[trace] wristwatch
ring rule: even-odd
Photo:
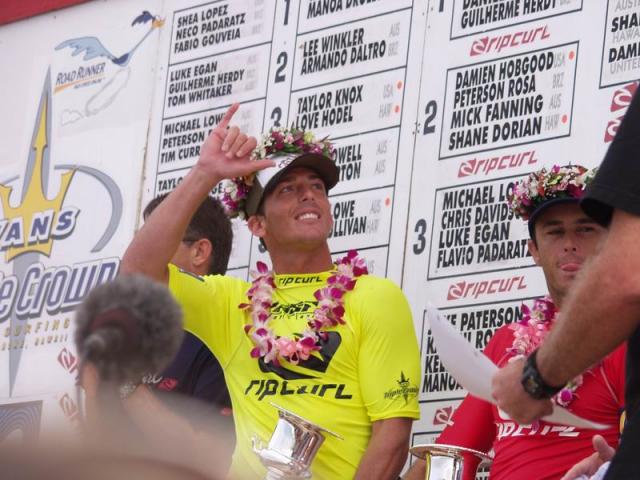
[[[565,386],[560,386],[558,387],[549,385],[545,382],[540,373],[536,361],[536,357],[538,350],[535,350],[526,360],[522,375],[521,382],[525,391],[535,399],[548,399],[552,397],[561,390]]]

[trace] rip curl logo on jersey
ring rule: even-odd
[[[550,37],[547,25],[532,29],[520,31],[512,33],[504,34],[493,36],[486,36],[476,40],[472,43],[469,54],[473,57],[493,52],[498,53],[507,48],[511,48],[532,43],[539,40],[544,40]]]
[[[608,121],[605,131],[604,140],[605,143],[610,143],[615,137],[621,124],[627,110],[637,89],[639,82],[631,82],[614,91],[610,108],[610,112],[616,112],[616,117]]]
[[[306,360],[300,361],[296,367],[312,371],[318,373],[325,373],[331,362],[341,343],[341,337],[339,333],[334,331],[327,332],[326,340],[320,340],[320,350],[314,353]],[[259,361],[260,371],[267,373],[274,373],[286,380],[293,380],[317,378],[318,375],[307,374],[289,369],[282,366],[277,366],[272,363],[265,363],[263,357],[260,357]],[[300,338],[302,334],[296,333],[293,335]]]
[[[283,287],[291,285],[298,285],[319,283],[323,283],[325,281],[319,276],[302,277],[300,276],[284,276],[276,279],[276,283],[277,287]]]
[[[434,414],[433,421],[433,425],[445,425],[450,426],[454,424],[452,418],[454,410],[453,406],[446,406],[448,407],[438,408]]]
[[[512,291],[526,289],[525,276],[514,276],[508,278],[489,280],[485,280],[474,282],[468,282],[464,280],[451,285],[448,290],[447,297],[448,301],[470,298],[476,299],[482,296],[492,295],[498,293],[507,293]]]

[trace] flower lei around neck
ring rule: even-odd
[[[514,340],[512,346],[506,350],[515,355],[512,359],[521,358],[527,356],[540,347],[542,343],[555,323],[557,318],[558,311],[549,295],[534,301],[533,308],[530,309],[527,305],[522,304],[522,319],[510,327],[514,332]],[[552,398],[559,405],[565,407],[569,405],[577,396],[575,392],[578,387],[582,384],[583,378],[581,374],[566,384],[565,387]]]
[[[308,321],[306,328],[298,339],[276,335],[270,327],[272,318],[270,310],[273,303],[274,290],[276,289],[274,273],[262,262],[257,263],[257,271],[250,272],[253,278],[252,285],[247,293],[249,303],[239,305],[240,308],[249,312],[252,322],[245,326],[245,332],[250,338],[255,346],[249,354],[254,358],[263,358],[265,363],[271,362],[279,366],[281,358],[293,364],[309,358],[312,352],[320,350],[320,342],[327,339],[326,329],[345,323],[344,295],[355,288],[357,278],[368,273],[364,259],[359,257],[356,251],[349,251],[346,256],[336,261],[334,270],[327,280],[327,285],[313,292],[318,304]]]

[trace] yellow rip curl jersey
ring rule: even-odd
[[[398,417],[419,418],[418,394],[420,370],[419,349],[408,304],[400,289],[389,280],[367,275],[359,277],[355,289],[345,295],[345,324],[330,329],[320,351],[297,365],[284,362],[278,367],[249,356],[253,345],[243,328],[250,320],[248,314],[237,306],[247,302],[246,292],[250,286],[248,282],[226,276],[193,277],[171,265],[169,287],[183,308],[185,329],[195,335],[211,349],[222,365],[232,402],[237,439],[232,468],[232,478],[245,479],[264,478],[265,470],[250,445],[253,435],[267,443],[277,422],[277,412],[272,402],[341,436],[342,440],[328,434],[312,465],[313,479],[352,479],[370,439],[373,421]],[[302,332],[317,304],[313,292],[325,285],[331,271],[318,274],[292,275],[276,275],[276,288],[273,301],[271,326],[277,335],[291,336]]]

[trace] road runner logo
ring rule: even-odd
[[[510,48],[535,42],[537,40],[544,40],[551,37],[547,29],[547,25],[533,29],[507,34],[498,35],[490,37],[486,36],[476,40],[472,44],[469,53],[471,57],[494,52],[498,53],[506,48]]]
[[[83,109],[63,109],[61,116],[62,125],[71,124],[85,117],[94,115],[108,107],[125,87],[130,76],[129,64],[135,52],[151,34],[155,30],[164,26],[164,19],[147,11],[143,12],[132,20],[131,26],[149,24],[149,29],[143,37],[139,40],[126,52],[120,55],[116,55],[110,52],[97,37],[82,37],[65,40],[55,47],[56,51],[71,49],[71,57],[83,55],[81,59],[83,64],[64,68],[56,74],[54,91],[55,95],[70,88],[76,89],[104,83],[98,91],[87,99]]]
[[[527,288],[524,276],[514,276],[509,278],[468,282],[464,280],[457,283],[450,285],[447,296],[447,300],[457,300],[467,298],[472,298],[476,299],[483,295],[489,295],[497,293],[504,293]]]
[[[632,82],[614,91],[610,108],[610,112],[618,112],[616,117],[608,122],[605,132],[604,143],[610,143],[617,133],[625,113],[629,106],[638,86],[638,82]]]
[[[144,36],[127,52],[119,56],[112,54],[102,43],[97,37],[83,37],[70,39],[63,42],[56,46],[54,50],[60,50],[68,47],[73,49],[71,55],[76,56],[80,54],[84,54],[82,60],[86,62],[98,58],[105,58],[120,67],[126,67],[129,63],[135,51],[154,30],[164,25],[164,20],[157,15],[153,15],[148,11],[144,11],[132,21],[131,26],[134,27],[138,24],[143,24],[151,22],[150,28]],[[80,67],[76,70],[59,73],[56,78],[55,93],[70,86],[76,86],[86,83],[95,81],[96,77],[102,76],[106,62],[102,62],[88,67]]]

